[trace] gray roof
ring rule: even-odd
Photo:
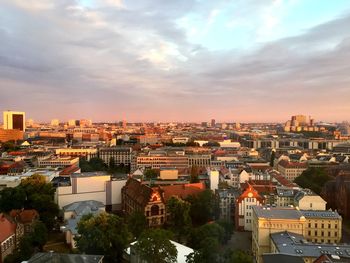
[[[341,217],[338,213],[337,211],[327,210],[329,211],[311,210],[301,210],[301,212],[305,218],[317,218],[334,219],[340,219]]]
[[[106,206],[101,202],[93,200],[89,200],[87,201],[80,201],[72,203],[63,207],[64,212],[73,211],[74,211],[76,215],[81,215],[85,214],[92,213],[99,210],[99,208],[103,208]]]
[[[252,208],[254,212],[257,216],[261,218],[278,219],[299,219],[302,215],[302,213],[298,210],[294,208],[286,207],[269,207],[257,206],[253,206]]]
[[[70,176],[73,178],[89,177],[98,176],[108,176],[110,175],[106,173],[108,172],[102,171],[96,171],[94,172],[88,172],[78,173],[74,173]]]
[[[103,256],[101,255],[96,255],[74,254],[65,254],[53,253],[47,252],[49,253],[37,253],[26,262],[31,263],[98,263],[102,262]]]
[[[88,200],[90,201],[85,201],[75,202],[71,204],[64,206],[63,209],[66,212],[70,211],[74,211],[76,215],[75,217],[67,220],[67,223],[65,227],[65,231],[71,231],[72,234],[75,235],[78,233],[77,230],[77,225],[83,215],[91,214],[95,215],[100,213],[103,212],[99,209],[105,207],[103,203],[98,201],[92,200]]]
[[[335,255],[340,257],[350,259],[350,245],[344,244],[319,244],[307,242],[302,235],[301,235],[286,231],[280,232],[271,234],[271,239],[274,243],[277,249],[280,253],[305,257],[317,258],[323,254],[331,255]]]
[[[280,262],[287,263],[304,263],[304,261],[301,257],[293,255],[283,254],[264,254],[262,255],[263,261],[263,263],[282,263]]]
[[[291,188],[281,187],[276,187],[276,191],[278,196],[283,197],[294,197],[295,191],[295,190]]]

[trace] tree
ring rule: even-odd
[[[151,230],[144,231],[141,235],[137,242],[134,246],[136,251],[141,259],[149,263],[173,263],[177,262],[177,250],[174,244],[170,243],[171,234],[170,232],[162,229],[149,229]]]
[[[112,155],[109,160],[109,167],[110,169],[114,169],[115,167],[115,159]]]
[[[138,238],[143,231],[147,228],[147,220],[144,214],[145,213],[143,213],[139,211],[135,211],[130,215],[129,216],[127,220],[128,228],[135,238]]]
[[[233,250],[229,249],[225,254],[225,262],[230,263],[253,263],[252,257],[243,251],[241,250]]]
[[[52,183],[46,183],[46,180],[44,176],[37,174],[35,174],[23,180],[20,185],[14,188],[7,188],[0,192],[0,210],[4,212],[8,212],[13,209],[35,209],[39,214],[42,221],[48,229],[52,228],[55,222],[55,219],[58,215],[59,209],[57,205],[54,201],[54,194],[55,190],[51,184]]]
[[[233,228],[233,223],[229,221],[221,219],[215,222],[224,229],[224,241],[226,244],[228,240],[230,240],[232,233],[233,235],[234,226]]]
[[[144,176],[146,180],[155,179],[158,177],[158,172],[154,169],[148,169],[144,172]]]
[[[33,231],[30,235],[30,240],[33,247],[38,247],[41,252],[43,249],[43,247],[46,243],[48,239],[48,232],[46,227],[45,224],[39,221],[33,225]]]
[[[97,157],[93,157],[95,158],[91,158],[89,162],[90,166],[92,167],[93,171],[105,171],[107,170],[107,166],[102,159],[101,159]]]
[[[0,211],[4,212],[8,212],[13,209],[20,209],[24,208],[24,204],[26,199],[26,194],[25,192],[22,188],[16,187],[12,188],[6,188],[1,191],[0,192]]]
[[[170,228],[176,235],[179,242],[181,242],[182,237],[186,236],[188,234],[192,224],[190,215],[190,211],[191,207],[190,203],[182,200],[176,197],[171,197],[168,201],[166,205],[167,209],[167,212],[169,212],[169,217],[167,221],[167,224]]]
[[[26,200],[24,204],[24,208],[35,209],[39,214],[42,221],[48,229],[51,229],[54,225],[59,212],[59,209],[57,205],[54,201],[54,196],[55,190],[51,184],[52,183],[46,183],[46,180],[44,176],[37,174],[35,174],[25,179],[24,179],[18,187],[21,189],[23,189],[26,195]]]
[[[102,213],[95,216],[91,214],[83,216],[79,222],[77,228],[79,234],[75,239],[77,243],[77,248],[83,253],[89,254],[104,255],[107,262],[121,262],[123,251],[126,247],[132,234],[128,231],[127,226],[120,217],[112,214]]]
[[[332,179],[323,168],[317,168],[311,167],[313,168],[308,168],[307,170],[303,171],[304,172],[293,181],[303,188],[308,188],[310,189],[317,194],[320,194],[325,183]]]
[[[190,214],[192,221],[193,224],[197,225],[201,225],[206,223],[213,218],[213,211],[215,203],[215,199],[214,195],[211,190],[206,190],[202,192],[195,196],[190,196],[185,200],[188,201],[191,205]]]
[[[189,244],[192,248],[197,249],[205,248],[207,243],[203,242],[209,238],[211,238],[217,240],[218,244],[223,244],[225,240],[225,231],[223,227],[216,223],[208,223],[192,230],[189,241]]]
[[[276,154],[275,150],[272,150],[270,160],[270,167],[274,167],[274,162]]]
[[[190,183],[198,183],[199,181],[199,168],[195,165],[194,164],[191,168],[191,172]]]
[[[199,243],[201,248],[192,253],[187,256],[186,263],[208,263],[217,262],[219,247],[219,243],[217,239],[213,237],[207,237]]]

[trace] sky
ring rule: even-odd
[[[0,0],[0,111],[9,109],[27,112],[25,116],[41,122],[57,118],[61,120],[88,118],[94,121],[116,121],[124,119],[131,121],[208,121],[213,118],[223,122],[282,122],[297,114],[311,115],[317,121],[335,121],[350,120],[350,1],[346,0],[175,0]]]

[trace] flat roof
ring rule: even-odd
[[[252,206],[253,210],[255,213],[259,218],[280,219],[299,219],[303,216],[302,213],[298,210],[294,208],[288,207],[274,207],[256,206]]]

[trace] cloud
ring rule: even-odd
[[[222,50],[210,51],[204,45],[191,43],[188,38],[188,29],[193,25],[187,18],[191,13],[199,14],[212,24],[221,15],[226,1],[217,6],[210,1],[201,2],[185,0],[175,1],[115,1],[81,2],[70,0],[56,2],[47,0],[31,5],[26,1],[5,1],[0,12],[0,105],[5,109],[10,108],[28,111],[27,116],[35,119],[46,120],[56,117],[63,119],[88,117],[97,120],[114,120],[124,118],[137,121],[148,120],[203,120],[214,117],[227,121],[241,120],[256,121],[285,120],[292,114],[302,112],[313,115],[316,119],[341,120],[347,117],[346,108],[338,106],[348,104],[350,77],[350,33],[348,29],[350,14],[311,28],[300,35],[259,44],[248,50]],[[260,16],[267,14],[274,15],[275,11],[263,12],[265,7],[257,1],[250,0],[247,6],[244,1],[238,1],[238,6],[242,6],[237,21],[253,6]],[[277,22],[267,17],[265,26],[273,31]]]

